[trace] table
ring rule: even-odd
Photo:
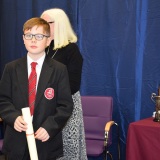
[[[137,121],[137,122],[130,123],[127,135],[126,154],[126,160],[160,160],[160,122],[154,122],[152,117],[145,119]]]

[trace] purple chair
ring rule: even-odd
[[[109,155],[110,159],[112,159],[112,155],[109,151],[108,148],[111,144],[112,143],[110,129],[113,124],[118,125],[113,121],[112,120],[113,102],[113,98],[108,96],[81,96],[82,105],[84,122],[85,135],[87,154],[87,156],[97,157],[103,154],[104,155],[104,159],[107,159],[107,155]]]
[[[3,139],[0,139],[0,153],[2,151],[3,141]]]

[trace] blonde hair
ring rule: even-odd
[[[52,9],[50,9],[45,11],[41,14],[41,18],[43,15],[47,15],[51,18],[49,19],[54,22],[54,50],[60,48],[61,48],[69,44],[70,42],[75,43],[77,42],[77,37],[75,33],[72,28],[71,24],[68,17],[65,12],[62,9],[56,8]]]

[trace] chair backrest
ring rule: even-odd
[[[3,139],[0,139],[0,153],[2,151],[3,141]]]
[[[92,156],[97,156],[101,154],[103,152],[104,148],[104,130],[105,126],[108,121],[112,120],[113,101],[113,98],[108,96],[81,96],[82,105],[84,122],[85,136],[86,141],[87,155]],[[108,142],[111,143],[111,140]]]

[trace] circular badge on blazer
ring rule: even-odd
[[[53,99],[54,95],[54,89],[52,88],[47,88],[44,93],[44,96],[49,100]]]

